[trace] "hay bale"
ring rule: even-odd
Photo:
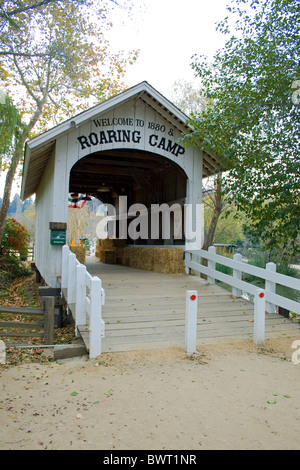
[[[166,268],[168,273],[185,273],[184,260],[183,254],[184,256],[183,250],[178,248],[168,248],[168,259],[167,266]]]
[[[171,248],[173,249],[170,249],[169,258],[169,269],[171,273],[181,273],[181,274],[185,273],[184,258],[184,253],[182,249],[175,248]]]
[[[185,273],[184,269],[183,250],[176,248],[169,248],[155,248],[154,250],[153,271],[166,274],[181,273]]]
[[[124,248],[118,248],[117,246],[116,251],[116,262],[117,264],[121,264],[121,265],[123,264]]]
[[[116,264],[116,250],[114,249],[112,250],[101,250],[101,256],[100,261],[106,264]]]
[[[167,273],[169,272],[168,267],[168,253],[167,248],[154,248],[153,263],[153,271],[160,273]]]
[[[129,266],[133,268],[138,269],[140,268],[140,258],[142,250],[142,248],[133,247],[130,252],[129,265]]]
[[[97,239],[95,252],[95,256],[100,259],[101,247],[101,239]]]
[[[79,262],[83,264],[85,263],[86,255],[86,251],[85,247],[73,246],[69,246],[71,252],[75,254]]]
[[[123,251],[123,260],[122,264],[125,266],[129,266],[130,255],[130,251],[133,249],[129,247],[125,247]]]
[[[104,238],[106,239],[101,239],[101,249],[106,250],[112,250],[114,247],[114,239]]]
[[[125,239],[121,239],[115,238],[117,239],[113,239],[113,246],[116,248],[120,248],[120,249],[125,247],[126,240]]]
[[[154,253],[153,248],[144,248],[143,252],[141,254],[140,264],[140,268],[145,270],[152,271],[153,271],[154,257]]]
[[[131,246],[133,247],[125,247],[123,251],[123,256],[122,261],[123,265],[137,269],[140,269],[158,272],[167,274],[172,273],[185,273],[183,255],[183,250],[178,248],[153,248],[137,247]]]

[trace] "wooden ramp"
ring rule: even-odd
[[[197,343],[200,345],[204,338],[231,337],[239,337],[253,338],[253,320],[254,310],[253,303],[243,299],[233,299],[231,293],[215,285],[208,285],[206,281],[196,276],[175,274],[161,274],[148,271],[134,269],[123,266],[102,264],[96,258],[88,258],[86,265],[91,275],[96,275],[100,277],[106,294],[106,299],[102,314],[105,325],[105,337],[102,341],[102,352],[109,352],[154,349],[170,346],[185,347],[185,306],[186,290],[198,290],[198,312]],[[289,334],[299,331],[299,325],[277,314],[266,314],[266,338],[276,334]],[[88,350],[88,328],[80,327],[80,332]]]

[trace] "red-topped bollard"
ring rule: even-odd
[[[255,293],[254,302],[254,340],[255,344],[259,347],[263,347],[265,338],[265,316],[266,306],[265,297],[265,293],[262,289],[257,289]]]
[[[188,290],[186,293],[186,319],[185,342],[185,346],[187,354],[192,354],[196,352],[196,346],[197,324],[197,291]]]

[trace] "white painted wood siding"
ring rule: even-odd
[[[36,193],[36,240],[35,259],[37,267],[48,285],[55,287],[57,283],[57,276],[61,275],[62,246],[50,246],[50,237],[49,222],[68,222],[68,200],[70,171],[77,161],[96,152],[114,149],[138,149],[158,154],[178,164],[185,172],[188,178],[187,187],[187,202],[191,204],[200,204],[202,200],[202,152],[198,149],[186,147],[176,155],[176,144],[182,146],[180,140],[186,129],[183,123],[157,105],[157,109],[153,109],[153,102],[148,104],[136,98],[128,102],[120,104],[109,110],[105,110],[102,114],[97,114],[80,125],[76,125],[76,121],[68,130],[57,136],[55,149],[50,158]],[[106,137],[108,131],[124,131],[130,131],[131,142],[118,142],[112,141],[83,147],[77,137],[84,136],[88,137],[92,132],[94,137],[103,131]],[[135,131],[139,141],[133,142],[131,137]],[[133,120],[122,124],[122,119],[128,119]]]

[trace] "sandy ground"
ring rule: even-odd
[[[58,449],[136,450],[265,449],[300,449],[300,365],[292,362],[292,343],[300,337],[268,340],[264,350],[257,349],[252,341],[217,341],[203,345],[199,350],[199,355],[188,357],[182,349],[169,349],[157,351],[104,354],[93,360],[82,358],[72,359],[46,364],[25,364],[0,370],[1,389],[0,406],[1,432],[0,449]]]

